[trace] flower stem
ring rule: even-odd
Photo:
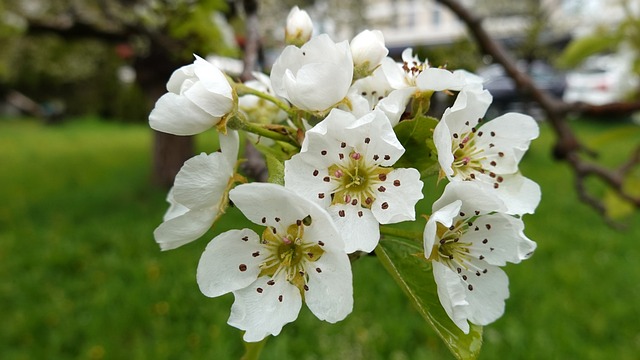
[[[262,350],[268,338],[269,337],[265,337],[264,339],[258,342],[244,342],[245,346],[245,352],[241,359],[242,360],[255,360],[259,359]]]
[[[294,136],[289,134],[295,134],[295,131],[289,127],[281,125],[262,124],[252,123],[246,120],[242,114],[242,113],[237,112],[227,120],[226,124],[230,129],[241,130],[253,133],[257,135],[279,141],[289,143],[295,146],[298,146]]]
[[[238,95],[238,96],[247,95],[253,95],[261,98],[271,102],[287,113],[290,117],[294,117],[295,113],[288,104],[274,96],[264,93],[258,90],[252,88],[242,83],[234,83],[234,86]]]

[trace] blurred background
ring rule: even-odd
[[[439,2],[428,0],[318,0],[314,1],[134,0],[0,0],[0,263],[0,307],[5,315],[0,326],[1,359],[238,359],[243,352],[240,331],[225,325],[233,296],[209,299],[199,293],[194,274],[202,250],[215,234],[243,225],[243,216],[232,208],[202,240],[162,254],[151,236],[166,210],[165,194],[182,162],[194,153],[217,150],[214,131],[189,138],[154,133],[147,125],[147,117],[173,70],[192,62],[194,53],[207,58],[235,76],[241,76],[248,35],[247,22],[258,20],[260,45],[256,66],[266,73],[283,47],[284,21],[293,4],[309,11],[317,33],[328,32],[336,41],[349,39],[363,29],[382,29],[391,56],[398,58],[406,46],[434,65],[477,72],[495,98],[488,118],[509,111],[529,112],[540,121],[541,135],[523,161],[522,172],[542,186],[543,198],[536,214],[525,218],[527,236],[539,243],[535,257],[517,266],[507,266],[511,292],[504,317],[485,328],[481,359],[636,359],[640,351],[640,215],[597,180],[587,184],[606,204],[606,218],[578,200],[571,168],[552,157],[555,135],[543,112],[489,56],[481,54],[461,21]],[[492,37],[506,48],[539,88],[571,104],[604,105],[637,104],[640,100],[640,2],[613,0],[461,0],[482,22]],[[266,342],[262,359],[448,359],[454,357],[413,308],[373,255],[354,263],[355,305],[354,313],[338,325],[324,324],[304,309],[298,321],[286,326],[281,335]],[[566,117],[572,128],[601,163],[617,167],[640,142],[640,126],[633,110]],[[419,204],[421,213],[430,213],[429,205],[438,195],[435,183],[425,185],[426,200]],[[637,166],[625,187],[640,196],[640,176]],[[434,98],[433,112],[438,115],[451,102],[450,97]]]

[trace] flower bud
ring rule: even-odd
[[[287,18],[285,30],[285,44],[300,46],[307,42],[311,37],[313,29],[312,21],[307,12],[303,10],[300,10],[298,6],[294,6],[291,10]]]
[[[353,38],[351,41],[350,46],[352,54],[356,79],[365,77],[371,74],[380,64],[383,58],[387,57],[388,51],[385,45],[384,38],[382,32],[378,30],[371,31],[369,30],[364,30]]]

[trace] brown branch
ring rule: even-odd
[[[591,176],[601,179],[622,198],[640,209],[640,197],[635,197],[624,189],[623,185],[624,179],[633,168],[640,163],[640,148],[633,153],[628,161],[617,169],[609,169],[596,164],[586,162],[580,155],[581,152],[590,153],[588,149],[582,145],[566,121],[566,117],[568,113],[596,115],[627,114],[640,108],[640,102],[625,104],[620,103],[597,106],[582,104],[568,104],[539,89],[527,74],[518,70],[514,61],[500,43],[494,41],[484,29],[482,25],[482,18],[477,16],[455,0],[436,0],[457,15],[467,26],[482,52],[493,57],[494,61],[502,65],[507,73],[514,81],[519,90],[531,97],[545,112],[556,136],[556,143],[554,149],[554,156],[558,159],[566,161],[572,168],[576,178],[576,189],[580,199],[606,217],[606,208],[602,200],[590,194],[586,187],[586,179]]]
[[[28,28],[27,32],[29,35],[56,34],[63,37],[68,40],[73,39],[97,39],[111,43],[117,43],[127,41],[130,33],[122,31],[116,31],[98,28],[93,24],[83,22],[78,20],[64,19],[64,21],[45,21],[34,19],[28,19]]]
[[[257,3],[256,0],[243,0],[243,5],[246,16],[245,23],[246,34],[244,47],[243,70],[241,77],[242,81],[246,81],[253,78],[252,71],[256,71],[258,59],[258,54],[260,50],[259,19],[258,21]]]
[[[600,105],[592,105],[584,103],[577,103],[568,105],[567,112],[577,115],[583,115],[596,117],[603,116],[628,116],[639,110],[640,112],[640,101],[636,101],[634,102],[617,102]]]

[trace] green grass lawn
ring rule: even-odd
[[[151,235],[166,210],[165,191],[149,186],[151,131],[144,126],[128,126],[90,121],[74,122],[55,127],[44,127],[32,121],[0,121],[0,155],[0,305],[3,315],[0,327],[1,359],[238,359],[243,351],[240,331],[226,325],[232,299],[231,295],[209,300],[199,292],[194,276],[200,254],[214,233],[241,225],[242,215],[232,209],[204,239],[169,252],[160,252]],[[486,328],[481,359],[636,359],[640,350],[640,215],[627,220],[631,225],[624,233],[611,230],[593,210],[577,202],[572,175],[566,166],[549,158],[552,141],[550,130],[543,126],[542,137],[535,141],[522,166],[524,173],[542,185],[543,199],[536,214],[525,218],[527,235],[538,243],[538,250],[531,259],[516,266],[508,266],[511,294],[504,317]],[[284,327],[282,335],[268,340],[261,359],[453,359],[444,345],[406,301],[404,295],[374,257],[367,257],[354,263],[355,310],[346,320],[334,326],[317,320],[306,308],[297,321]],[[590,139],[590,145],[606,148],[605,161],[616,162],[622,150],[639,141],[638,126],[624,123],[574,122],[578,129]],[[615,132],[615,142],[607,141],[611,130]]]

